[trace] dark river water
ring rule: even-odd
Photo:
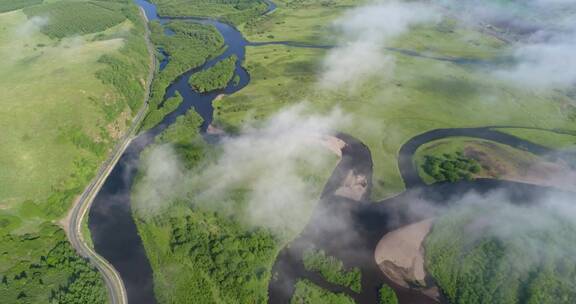
[[[349,144],[343,151],[343,158],[325,187],[321,200],[310,222],[302,233],[289,247],[281,251],[273,268],[275,275],[269,286],[270,303],[287,303],[293,292],[293,284],[299,278],[306,278],[329,290],[348,294],[359,303],[376,303],[377,289],[384,283],[388,283],[395,289],[402,303],[427,303],[432,301],[416,291],[400,287],[386,280],[373,261],[373,251],[378,241],[384,233],[408,223],[404,210],[417,197],[423,197],[441,203],[448,199],[470,191],[483,192],[503,188],[514,197],[529,193],[543,193],[543,188],[507,182],[488,180],[450,184],[424,185],[412,163],[412,156],[419,146],[429,141],[452,136],[470,136],[492,140],[540,154],[549,153],[547,149],[505,134],[485,128],[473,129],[448,129],[436,130],[414,137],[402,147],[399,157],[399,166],[408,190],[400,195],[379,204],[368,201],[370,190],[362,203],[354,202],[332,195],[350,168],[369,177],[369,191],[371,187],[372,161],[370,152],[364,144],[350,136],[343,134],[338,135]],[[156,303],[153,287],[153,274],[132,216],[130,192],[138,166],[140,153],[154,141],[155,137],[175,122],[176,118],[193,108],[205,119],[201,130],[206,129],[213,119],[212,101],[220,94],[231,94],[245,87],[250,81],[249,75],[241,65],[245,56],[245,47],[272,44],[283,44],[288,46],[326,48],[331,46],[313,45],[291,42],[250,43],[231,25],[211,19],[190,17],[177,19],[214,25],[223,36],[227,47],[221,55],[209,60],[202,66],[191,70],[177,77],[166,90],[165,99],[179,92],[184,99],[176,110],[166,116],[158,125],[136,137],[127,148],[96,197],[90,210],[88,223],[95,250],[115,267],[124,281],[130,303],[137,304]],[[345,288],[324,281],[318,274],[307,272],[301,263],[301,248],[311,244],[341,259],[347,267],[359,267],[363,273],[362,280],[363,292],[357,294]],[[207,93],[199,93],[193,90],[188,83],[189,76],[212,65],[233,54],[238,57],[235,73],[241,78],[238,84],[231,82],[225,89]],[[155,5],[143,0],[134,0],[143,9],[150,21],[157,20],[163,23],[175,18],[158,16]],[[350,232],[337,229],[347,225],[334,225],[335,221],[345,221],[358,232],[352,237],[346,237]],[[168,54],[160,49],[162,56],[159,67],[162,71],[170,61]],[[413,56],[426,57],[418,53],[395,50]],[[466,60],[449,59],[455,63],[471,63]],[[271,1],[267,13],[276,7]],[[168,35],[174,34],[169,31],[164,32]],[[429,58],[441,60],[445,58]]]

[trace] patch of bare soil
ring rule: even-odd
[[[430,231],[434,219],[427,219],[416,223],[408,225],[388,233],[384,235],[377,245],[374,255],[375,260],[384,275],[394,282],[402,286],[421,290],[425,294],[430,297],[436,299],[439,297],[439,292],[437,287],[427,279],[427,274],[425,270],[423,241]]]
[[[482,177],[495,178],[526,183],[554,187],[565,190],[572,191],[576,189],[576,172],[571,169],[569,165],[561,161],[551,161],[525,152],[525,155],[513,154],[491,143],[483,143],[484,148],[488,148],[488,152],[476,149],[472,146],[467,146],[464,151],[465,156],[476,159],[480,163],[483,168],[483,172],[476,177]]]
[[[226,132],[223,130],[211,124],[209,124],[207,128],[206,133],[210,135],[226,135]]]
[[[349,170],[347,175],[342,184],[335,192],[336,195],[357,201],[361,201],[365,194],[367,190],[368,184],[368,180],[365,175],[357,174],[353,170]]]

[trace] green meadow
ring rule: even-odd
[[[3,131],[0,141],[0,232],[2,247],[0,297],[4,303],[107,303],[107,295],[99,274],[71,248],[58,221],[64,217],[76,197],[89,182],[117,140],[121,137],[144,100],[144,87],[149,68],[149,59],[144,40],[144,24],[137,8],[128,1],[4,1],[0,2],[0,61],[0,126]]]
[[[339,129],[354,136],[370,146],[374,161],[374,199],[380,199],[398,193],[404,189],[396,162],[397,153],[404,142],[416,135],[435,128],[472,127],[495,125],[511,125],[548,128],[569,128],[573,121],[574,107],[570,105],[571,98],[558,91],[533,91],[513,86],[492,77],[482,65],[453,63],[434,59],[411,56],[392,51],[382,51],[394,58],[394,71],[366,79],[357,88],[341,88],[334,90],[323,90],[318,84],[322,62],[327,50],[274,45],[248,47],[245,65],[251,75],[251,83],[241,91],[215,102],[215,121],[227,129],[234,129],[246,121],[263,119],[287,105],[307,101],[312,111],[324,112],[334,107],[340,107],[354,122]],[[508,53],[508,47],[491,36],[467,29],[457,29],[446,34],[446,28],[453,22],[449,19],[425,26],[420,26],[392,41],[389,46],[395,48],[415,49],[429,55],[455,58],[478,59],[496,59]],[[276,37],[275,31],[297,33],[305,41],[313,41],[316,36],[329,34],[329,29],[319,26],[324,20],[309,24],[285,17],[281,5],[278,11],[263,18],[269,23],[269,29],[262,24],[260,37],[267,37],[267,33],[271,33],[275,40],[291,40],[298,41],[296,37]],[[295,14],[314,11],[320,4],[308,3],[298,10],[295,4],[287,9]],[[333,14],[326,19],[334,20],[339,14],[337,10],[326,9]],[[298,27],[299,31],[289,31],[293,27]]]
[[[265,1],[259,0],[152,0],[152,2],[158,5],[158,11],[161,16],[186,16],[213,17],[237,25],[241,24],[265,12],[268,6]]]

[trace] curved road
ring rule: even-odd
[[[67,230],[68,237],[72,245],[80,255],[88,259],[99,271],[103,277],[109,296],[109,302],[112,304],[127,304],[128,302],[126,291],[124,284],[118,273],[112,265],[94,251],[86,242],[82,233],[82,223],[96,195],[121,156],[132,140],[133,136],[146,113],[148,109],[148,103],[150,95],[150,87],[156,67],[156,60],[154,54],[154,48],[150,40],[150,32],[147,25],[148,21],[143,10],[140,8],[142,17],[145,21],[146,27],[145,39],[150,58],[150,69],[147,79],[144,104],[133,120],[131,125],[128,130],[114,148],[111,155],[101,167],[96,176],[76,201],[69,215],[69,220]]]

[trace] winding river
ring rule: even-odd
[[[129,302],[141,304],[150,303],[156,303],[153,290],[153,274],[132,216],[130,192],[134,177],[137,172],[140,152],[154,141],[155,137],[176,121],[177,117],[186,113],[189,109],[193,108],[200,114],[204,121],[202,127],[204,131],[212,120],[213,111],[212,102],[219,94],[231,94],[241,89],[249,83],[249,75],[241,65],[245,54],[244,48],[248,43],[233,26],[215,20],[194,18],[177,18],[214,25],[223,36],[227,48],[222,54],[208,61],[202,66],[186,72],[173,81],[166,91],[165,98],[173,97],[177,91],[183,97],[183,101],[176,110],[167,115],[159,124],[149,130],[138,135],[126,150],[110,174],[94,201],[90,210],[88,223],[96,252],[110,262],[116,269],[124,282]],[[193,90],[187,82],[191,74],[210,67],[232,54],[236,55],[239,59],[237,63],[235,73],[241,80],[237,83],[231,82],[225,89],[206,93],[199,93]],[[136,0],[137,4],[144,10],[149,21],[157,20],[163,23],[172,19],[159,17],[153,4],[143,0]],[[161,70],[168,64],[169,58],[164,52],[164,57],[160,64]]]
[[[550,150],[506,134],[486,128],[464,129],[444,129],[431,131],[414,137],[402,147],[398,163],[408,190],[402,194],[379,204],[368,202],[369,190],[364,202],[353,202],[332,194],[351,168],[368,176],[370,190],[372,171],[372,159],[369,149],[359,141],[345,134],[338,135],[348,143],[343,152],[343,157],[325,187],[321,201],[306,229],[289,247],[281,251],[273,268],[276,277],[269,285],[269,303],[287,303],[293,292],[293,284],[297,278],[306,278],[329,290],[348,294],[359,303],[376,303],[377,289],[385,282],[393,286],[402,303],[427,303],[432,301],[418,292],[398,286],[386,280],[373,260],[373,250],[381,236],[386,232],[408,223],[405,210],[415,196],[424,197],[440,203],[450,198],[472,190],[482,192],[503,187],[513,195],[542,192],[540,187],[501,181],[485,180],[448,184],[424,185],[412,163],[412,157],[418,147],[425,143],[438,139],[453,136],[469,136],[491,140],[540,154],[547,154]],[[143,0],[134,0],[144,11],[150,21],[157,20],[164,23],[172,19],[180,19],[214,25],[223,36],[227,48],[221,55],[209,60],[202,66],[191,70],[177,77],[166,90],[165,99],[180,93],[184,101],[157,125],[134,139],[114,168],[93,202],[89,215],[89,226],[95,250],[115,267],[124,282],[130,303],[144,304],[156,303],[153,287],[153,274],[132,216],[130,192],[138,166],[140,152],[154,141],[155,137],[175,122],[177,117],[194,108],[204,120],[201,128],[204,132],[213,119],[212,101],[220,94],[231,94],[240,90],[250,82],[250,76],[241,65],[244,59],[246,46],[280,44],[297,47],[327,48],[332,46],[310,45],[293,42],[277,42],[255,43],[248,42],[239,31],[229,24],[206,18],[181,18],[159,17],[155,5]],[[300,245],[310,243],[341,259],[350,267],[360,267],[363,273],[362,281],[363,291],[358,294],[339,286],[328,283],[316,274],[308,272],[302,266]],[[235,72],[241,79],[238,83],[231,82],[225,89],[207,93],[199,93],[192,89],[188,83],[189,75],[212,66],[221,60],[233,54],[238,57]],[[354,237],[342,238],[348,233],[325,223],[327,209],[331,219],[350,222],[359,232]],[[459,64],[476,63],[469,60],[426,56],[412,51],[391,49],[412,56],[424,57],[437,60],[446,60]],[[161,70],[169,63],[170,58],[163,50],[159,50],[164,56],[160,63]],[[273,3],[269,2],[268,13],[276,7]]]

